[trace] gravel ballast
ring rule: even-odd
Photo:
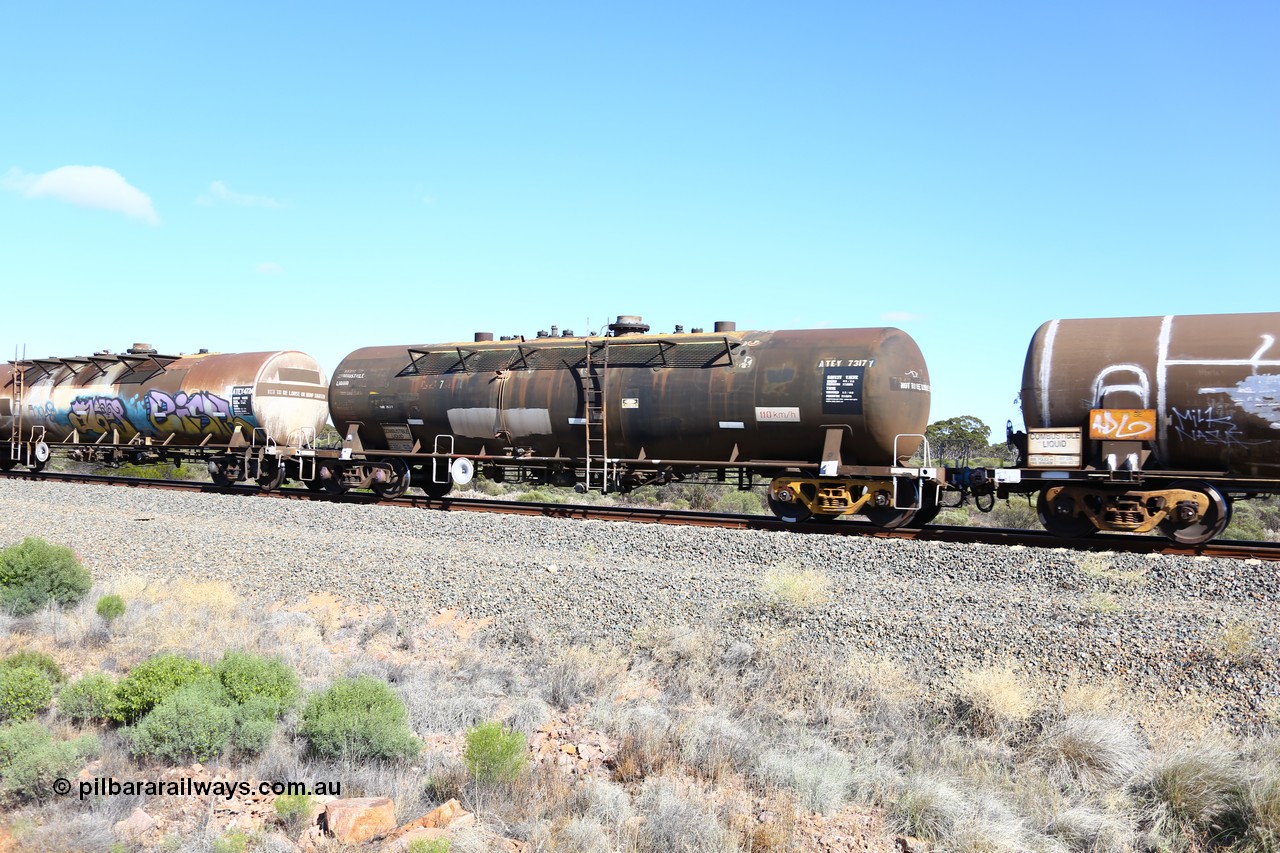
[[[33,535],[74,548],[97,581],[133,574],[150,579],[220,579],[254,602],[296,601],[318,592],[330,592],[353,604],[379,604],[412,619],[452,607],[471,618],[491,617],[497,637],[541,636],[557,642],[603,640],[626,644],[638,629],[714,621],[725,641],[751,635],[762,626],[785,628],[816,655],[882,654],[893,657],[927,680],[946,679],[979,662],[1013,660],[1033,676],[1059,686],[1074,677],[1098,682],[1113,679],[1154,702],[1205,695],[1221,703],[1224,721],[1249,729],[1280,704],[1280,569],[1272,562],[1119,554],[1091,558],[1092,572],[1081,569],[1081,554],[1059,550],[537,518],[472,512],[454,512],[0,479],[4,545]],[[814,607],[770,607],[758,589],[766,571],[817,570],[829,577],[831,601]],[[1229,630],[1248,639],[1243,655],[1224,654],[1220,648]]]

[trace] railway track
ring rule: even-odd
[[[476,498],[433,498],[411,494],[390,501],[362,491],[337,495],[290,487],[265,493],[254,486],[220,487],[208,482],[136,478],[112,475],[19,471],[0,471],[0,477],[36,481],[70,482],[123,487],[180,490],[240,495],[248,497],[358,504],[380,504],[444,511],[474,511],[573,519],[619,521],[777,531],[810,535],[870,536],[876,538],[1101,551],[1280,561],[1280,543],[1227,540],[1196,546],[1179,545],[1159,536],[1102,533],[1075,539],[1059,538],[1044,531],[943,525],[885,531],[861,520],[789,523],[767,515],[727,514],[643,507],[546,503]]]

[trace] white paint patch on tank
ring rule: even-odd
[[[1050,386],[1053,348],[1060,320],[1052,320],[1045,336],[1045,340],[1041,355],[1039,386],[1042,424],[1047,425],[1051,423],[1050,416]]]
[[[497,408],[458,408],[446,410],[451,432],[460,436],[474,438],[493,439],[498,431]]]
[[[1231,398],[1242,410],[1267,422],[1272,430],[1280,430],[1280,375],[1255,374],[1247,377],[1239,382],[1229,393]]]
[[[451,431],[456,435],[471,438],[492,439],[503,429],[516,437],[534,435],[552,435],[552,427],[548,408],[520,408],[501,410],[490,407],[448,409],[447,413]]]

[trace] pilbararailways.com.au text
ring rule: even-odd
[[[90,797],[143,795],[150,796],[216,796],[227,800],[252,795],[322,795],[341,796],[341,781],[319,781],[314,783],[294,782],[199,780],[187,777],[171,780],[117,780],[109,776],[77,781],[79,798],[83,800]],[[70,793],[71,785],[68,780],[58,779],[54,790],[63,794]]]

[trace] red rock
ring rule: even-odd
[[[156,825],[156,821],[146,812],[140,808],[135,808],[129,817],[114,824],[113,830],[118,835],[127,839],[136,839],[148,831]]]
[[[441,828],[420,827],[411,830],[388,842],[382,849],[386,851],[407,851],[412,843],[420,840],[428,843],[442,837],[446,834]]]
[[[328,832],[344,843],[359,843],[386,835],[396,828],[395,809],[393,801],[386,797],[372,798],[356,798],[337,800],[327,803],[325,807],[325,822]]]
[[[458,800],[452,799],[423,816],[411,821],[396,829],[388,837],[388,841],[397,840],[418,829],[439,829],[462,826],[474,822],[474,816],[462,808]]]

